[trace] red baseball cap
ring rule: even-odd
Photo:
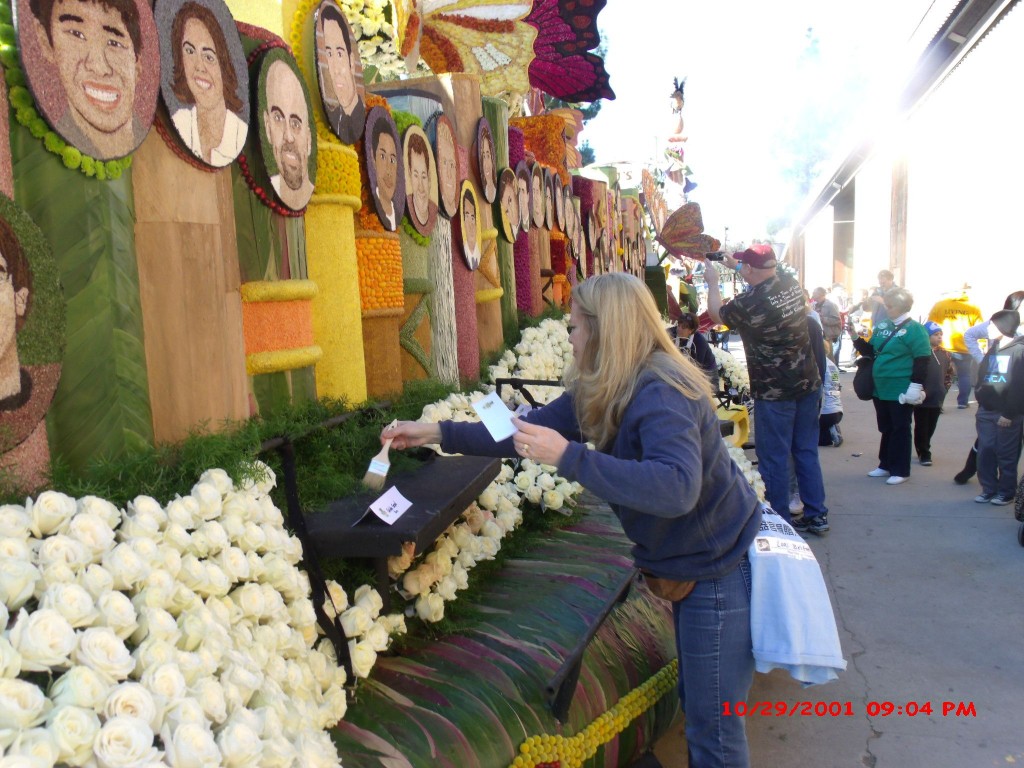
[[[752,246],[741,252],[737,252],[733,254],[733,259],[749,264],[752,267],[758,269],[767,269],[776,267],[777,263],[775,252],[771,246],[767,244],[758,244]]]

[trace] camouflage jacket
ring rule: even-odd
[[[782,274],[761,283],[723,305],[719,313],[723,322],[740,334],[746,356],[753,397],[760,400],[773,401],[795,400],[821,386],[821,379],[810,346],[807,325],[806,303],[802,289],[792,277]]]

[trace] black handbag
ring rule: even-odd
[[[854,361],[857,368],[853,382],[853,388],[856,395],[860,400],[867,401],[873,399],[873,363],[891,339],[895,337],[898,331],[906,323],[901,323],[895,327],[892,334],[885,340],[872,357],[863,356]]]

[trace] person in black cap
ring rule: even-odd
[[[1021,326],[1021,317],[1017,310],[1000,310],[993,315],[992,322],[1002,334],[1003,340],[991,345],[980,366],[976,389],[976,395],[979,406],[976,418],[978,437],[977,469],[982,492],[975,498],[976,502],[1004,506],[1012,503],[1017,481],[1017,465],[1020,459],[1022,432],[1024,428],[1024,330]]]

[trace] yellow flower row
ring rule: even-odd
[[[586,760],[592,757],[600,746],[609,742],[625,729],[635,718],[654,706],[661,697],[675,688],[678,675],[678,660],[673,660],[640,686],[631,691],[609,710],[601,715],[573,738],[556,735],[533,736],[526,739],[520,747],[520,753],[511,764],[511,768],[535,768],[541,765],[554,764],[564,768],[580,768]]]
[[[352,147],[337,142],[333,143],[322,142],[318,147],[317,160],[317,192],[321,194],[339,194],[360,197],[361,181],[358,154]]]

